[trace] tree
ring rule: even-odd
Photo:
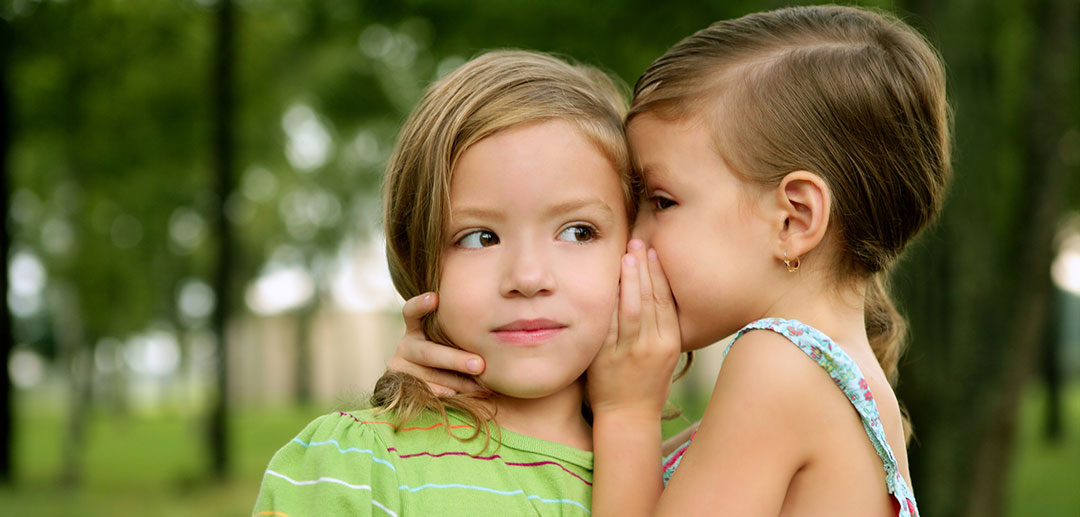
[[[1076,114],[1068,99],[1076,89],[1076,5],[1067,1],[1046,1],[1031,5],[1007,2],[917,6],[946,60],[956,125],[955,182],[940,225],[920,240],[895,279],[911,321],[911,348],[901,372],[900,393],[910,412],[916,434],[911,450],[912,476],[926,514],[988,516],[1002,515],[1020,395],[1037,359],[1053,294],[1049,277],[1052,235],[1063,209],[1069,174],[1056,148]]]
[[[10,151],[11,183],[19,198],[27,201],[14,217],[12,246],[43,264],[48,276],[38,313],[15,320],[20,339],[71,372],[63,377],[70,385],[62,478],[71,483],[79,481],[84,437],[93,397],[94,353],[101,339],[125,340],[162,321],[175,304],[176,275],[192,257],[170,252],[169,218],[178,206],[193,205],[200,185],[191,172],[202,155],[191,152],[201,109],[190,86],[194,55],[188,40],[199,32],[189,11],[162,12],[160,5],[92,2],[25,4],[9,18],[17,45],[9,46],[13,107],[9,112],[20,129]]]
[[[235,303],[233,296],[235,283],[233,269],[233,241],[231,223],[225,212],[225,206],[234,189],[234,124],[235,100],[233,72],[235,65],[235,9],[231,0],[220,0],[216,8],[216,27],[212,76],[213,118],[212,132],[213,170],[217,181],[215,190],[217,211],[214,215],[218,256],[214,278],[215,292],[218,298],[213,315],[213,328],[216,339],[216,376],[218,392],[210,414],[208,434],[211,456],[211,467],[214,475],[219,478],[226,477],[230,463],[227,426],[228,404],[228,317]]]
[[[9,276],[8,259],[11,255],[11,241],[7,216],[9,212],[11,194],[10,175],[8,169],[8,152],[11,146],[12,122],[10,95],[8,91],[8,56],[13,40],[8,22],[0,17],[0,254],[4,268],[0,275],[0,293],[7,293],[9,289]],[[14,334],[10,309],[6,302],[0,314],[0,484],[9,483],[13,478],[13,444],[14,400],[8,366],[8,360],[14,345]]]

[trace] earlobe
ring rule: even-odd
[[[776,254],[778,259],[793,261],[815,249],[824,238],[828,224],[831,205],[831,194],[825,181],[816,174],[806,171],[796,171],[784,176],[777,188],[776,193],[778,198],[782,223],[778,238]]]

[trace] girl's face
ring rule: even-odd
[[[449,240],[443,248],[438,322],[449,338],[462,349],[484,356],[487,366],[479,380],[492,391],[516,398],[542,398],[575,384],[596,355],[606,335],[616,303],[620,263],[629,231],[620,177],[605,156],[570,123],[556,120],[523,124],[504,129],[474,144],[462,154],[453,172],[450,190]]]
[[[639,211],[634,234],[656,250],[676,301],[684,351],[709,345],[735,332],[743,325],[760,317],[768,307],[768,297],[759,282],[776,265],[767,239],[771,226],[761,214],[762,194],[736,177],[715,150],[708,125],[695,121],[666,121],[646,112],[631,121],[628,132],[634,165],[645,176],[647,202]]]

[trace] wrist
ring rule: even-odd
[[[594,417],[601,416],[613,416],[621,418],[638,419],[654,419],[659,420],[663,409],[663,402],[652,401],[641,399],[631,401],[594,403],[591,407]]]
[[[607,423],[613,423],[628,426],[655,425],[659,426],[661,422],[661,411],[652,408],[637,406],[608,406],[599,408],[593,408],[593,427]]]

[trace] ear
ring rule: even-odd
[[[824,180],[816,174],[806,171],[796,171],[788,174],[782,179],[775,192],[778,205],[778,220],[780,228],[778,235],[776,254],[778,259],[783,260],[785,252],[790,260],[807,254],[818,246],[825,236],[831,208],[831,194]]]

